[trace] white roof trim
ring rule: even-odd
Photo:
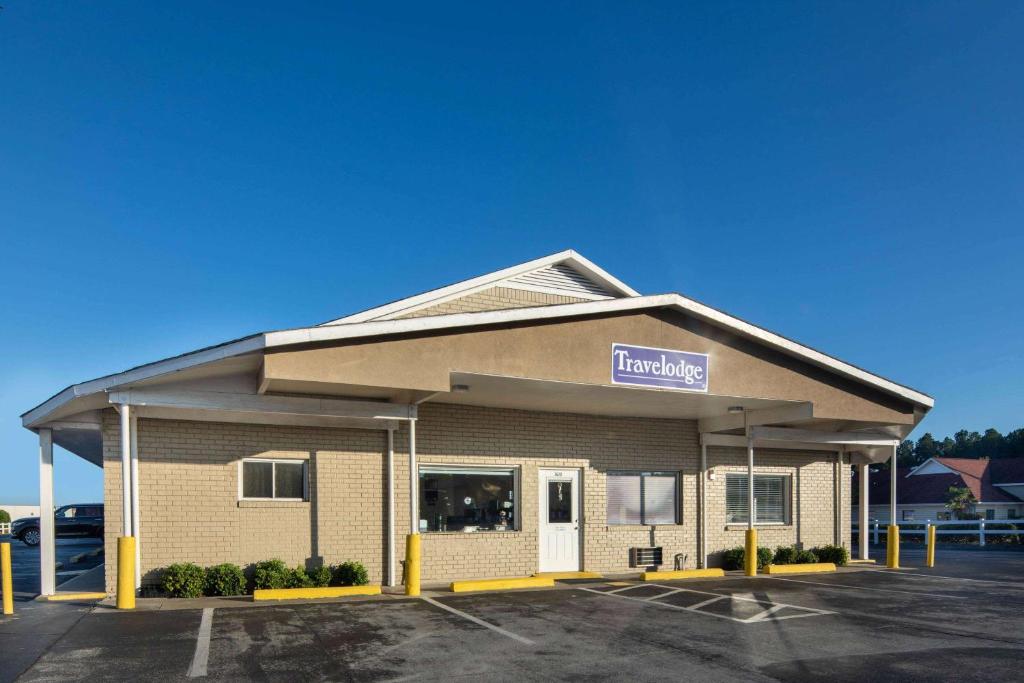
[[[909,471],[905,476],[905,479],[918,474],[918,472],[930,464],[934,464],[943,469],[944,471],[938,473],[949,473],[962,474],[961,472],[940,462],[935,457],[931,457]]]
[[[328,326],[364,322],[413,312],[496,286],[501,286],[502,281],[552,265],[566,264],[584,274],[610,291],[629,297],[637,297],[639,293],[573,250],[566,250],[552,255],[537,259],[400,300],[327,322],[319,326]],[[579,298],[598,298],[573,294]]]
[[[219,360],[261,350],[265,347],[265,335],[256,335],[250,337],[143,365],[123,372],[98,378],[68,387],[31,410],[22,415],[23,426],[30,428],[35,426],[56,409],[75,398],[101,392],[125,384],[175,372]]]
[[[547,306],[330,325],[269,332],[136,368],[120,374],[109,376],[72,386],[23,415],[23,425],[30,428],[59,406],[76,397],[244,353],[299,344],[334,341],[364,337],[552,319],[656,308],[675,309],[743,336],[760,341],[782,352],[912,402],[931,408],[935,402],[931,397],[707,306],[677,294],[664,294]]]

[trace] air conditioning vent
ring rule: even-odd
[[[663,556],[662,547],[635,547],[630,549],[630,567],[644,567],[659,566],[663,564]]]

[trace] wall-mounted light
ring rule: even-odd
[[[470,388],[469,385],[463,384],[453,384],[451,388],[451,392],[461,393],[468,392]]]

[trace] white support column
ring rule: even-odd
[[[838,546],[842,546],[842,482],[841,478],[843,473],[842,462],[842,450],[836,451],[836,459],[834,471],[834,494],[833,498],[834,512],[834,545]]]
[[[748,530],[754,529],[755,513],[754,474],[754,441],[752,437],[748,436],[747,442],[748,458],[748,465],[747,469],[748,473]]]
[[[418,495],[418,472],[416,456],[416,420],[412,418],[409,422],[409,459],[410,481],[410,533],[415,534],[419,532]]]
[[[896,446],[892,446],[892,455],[890,461],[891,482],[890,501],[890,525],[897,525],[897,460],[897,454]]]
[[[869,560],[869,544],[868,540],[869,512],[869,478],[870,468],[868,464],[860,464],[858,467],[860,489],[859,496],[859,541],[860,559],[865,560]]]
[[[393,429],[387,429],[387,436],[387,528],[387,586],[395,586],[395,532],[394,479],[394,433]]]
[[[707,507],[706,503],[707,469],[707,447],[703,442],[703,434],[702,434],[698,493],[700,503],[699,516],[700,522],[699,533],[698,556],[699,568],[707,568],[706,520],[706,511]]]
[[[52,431],[47,428],[41,428],[38,433],[39,439],[39,481],[40,523],[40,592],[44,597],[55,594],[56,581],[55,552],[55,530],[53,480],[53,448]]]
[[[132,534],[135,539],[135,590],[141,589],[141,558],[140,529],[141,524],[140,515],[138,440],[138,417],[133,414],[130,418],[130,430],[131,484]]]
[[[131,442],[131,429],[130,406],[126,404],[120,404],[121,451],[122,499],[122,536],[128,537],[132,535],[132,506],[131,483],[131,464],[130,460]]]

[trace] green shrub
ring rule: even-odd
[[[832,545],[827,545],[812,549],[812,553],[816,556],[818,562],[829,562],[833,563],[837,566],[845,566],[849,561],[849,555],[848,550],[844,547]]]
[[[286,566],[284,562],[278,559],[273,559],[254,564],[253,580],[255,589],[277,589],[289,587],[289,584],[292,578],[292,571]]]
[[[745,549],[742,545],[723,551],[723,568],[727,570],[736,570],[744,568]],[[766,547],[758,547],[757,552],[757,564],[759,569],[771,563],[774,555],[771,549]]]
[[[722,555],[722,561],[723,569],[728,570],[738,570],[743,568],[743,563],[745,552],[744,546],[738,546],[724,551]]]
[[[9,513],[5,509],[0,509],[0,523],[9,523],[12,521]]]
[[[367,585],[369,582],[368,571],[362,563],[355,561],[348,561],[337,566],[334,571],[334,584],[340,586],[354,586]]]
[[[800,550],[795,553],[793,560],[793,564],[811,564],[816,563],[819,561],[816,555],[812,552],[808,550]]]
[[[795,546],[779,546],[776,550],[771,564],[782,565],[793,564],[796,555],[798,551]]]
[[[330,567],[322,565],[312,570],[307,570],[307,573],[314,587],[325,587],[329,586],[333,577],[333,573]]]
[[[245,594],[246,581],[243,571],[239,566],[229,563],[225,563],[209,567],[205,571],[205,591],[208,596],[230,596]]]
[[[162,580],[162,588],[170,597],[181,598],[194,598],[202,596],[205,585],[205,569],[193,563],[177,563],[171,565],[165,570]]]
[[[313,581],[304,568],[300,565],[290,571],[287,588],[309,588],[314,586]]]

